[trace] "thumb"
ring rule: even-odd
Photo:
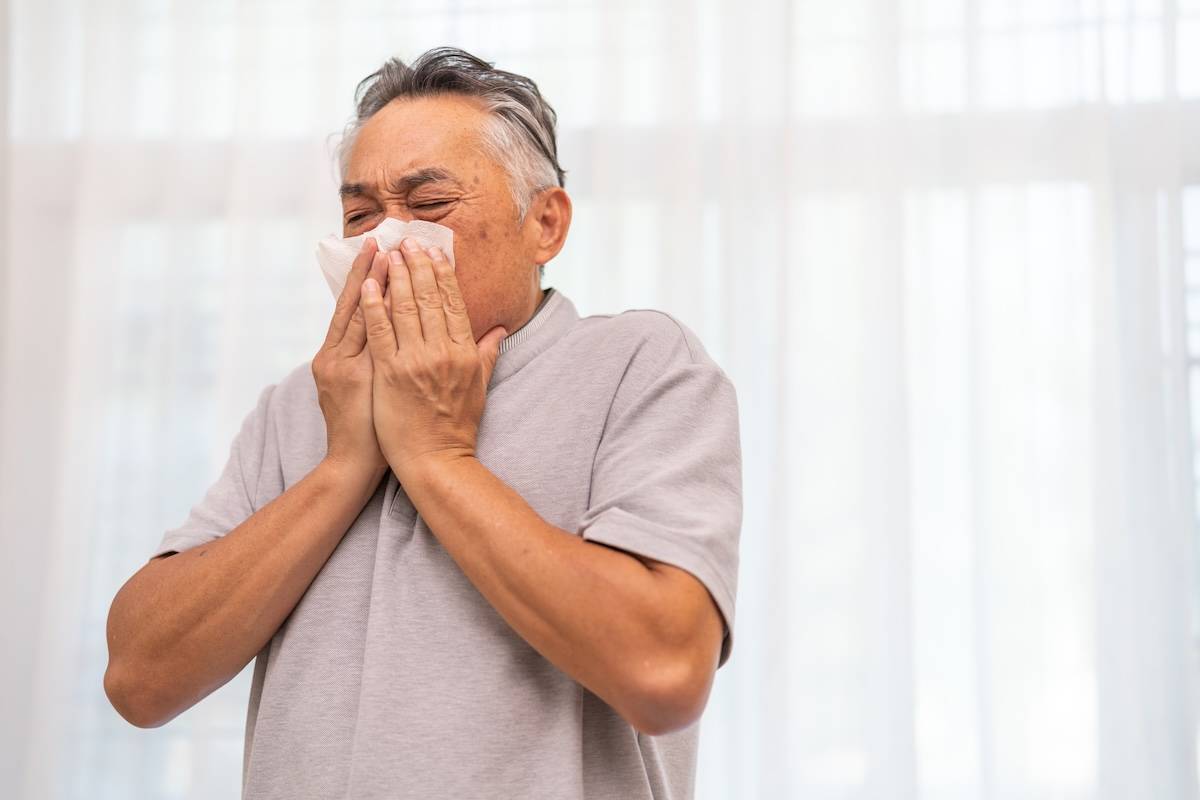
[[[500,344],[507,335],[507,331],[503,327],[497,326],[488,331],[478,342],[478,348],[483,368],[483,380],[485,389],[490,381],[499,353]]]

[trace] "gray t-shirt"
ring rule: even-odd
[[[531,798],[615,800],[692,798],[700,722],[661,737],[643,735],[517,635],[458,568],[389,472],[278,631],[257,655],[250,692],[244,744],[243,797],[257,800],[408,798]],[[550,289],[531,321],[505,339],[490,383],[476,448],[480,461],[522,496],[542,518],[566,532],[685,568],[706,586],[725,620],[720,664],[725,664],[731,650],[741,517],[741,460],[735,390],[691,331],[663,312],[643,310],[583,318],[563,293]],[[236,436],[222,474],[181,526],[166,533],[154,555],[195,547],[225,534],[310,472],[324,456],[327,434],[307,362],[264,390]]]

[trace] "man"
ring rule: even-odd
[[[161,726],[232,678],[256,655],[244,748],[244,798],[684,798],[692,795],[700,717],[716,670],[730,655],[741,516],[740,450],[734,388],[691,331],[662,312],[645,310],[582,318],[561,291],[540,288],[540,268],[561,250],[572,215],[556,154],[554,112],[531,81],[448,47],[428,52],[409,66],[393,58],[359,86],[357,113],[342,147],[344,236],[367,232],[387,218],[431,220],[454,230],[454,270],[444,253],[408,246],[382,254],[370,238],[356,260],[317,356],[262,392],[235,439],[224,471],[182,526],[166,533],[153,558],[121,588],[110,610],[105,690],[117,711],[139,728]]]

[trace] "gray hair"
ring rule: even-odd
[[[393,57],[359,83],[355,93],[356,111],[336,149],[342,180],[346,177],[348,158],[358,134],[369,119],[394,99],[456,94],[481,100],[490,118],[481,132],[482,145],[487,153],[505,169],[519,218],[523,220],[538,192],[551,187],[564,185],[565,172],[558,163],[555,136],[556,114],[530,78],[494,68],[492,64],[458,48],[442,47],[428,50],[409,65]]]

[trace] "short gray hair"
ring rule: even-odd
[[[494,68],[492,64],[458,48],[442,47],[428,50],[409,65],[393,57],[358,84],[355,94],[356,111],[336,149],[341,177],[345,180],[349,155],[360,130],[370,118],[394,99],[456,94],[480,100],[491,117],[481,133],[483,148],[506,170],[519,219],[524,219],[537,193],[551,187],[565,185],[565,172],[558,163],[555,134],[556,114],[532,80],[523,76]]]

